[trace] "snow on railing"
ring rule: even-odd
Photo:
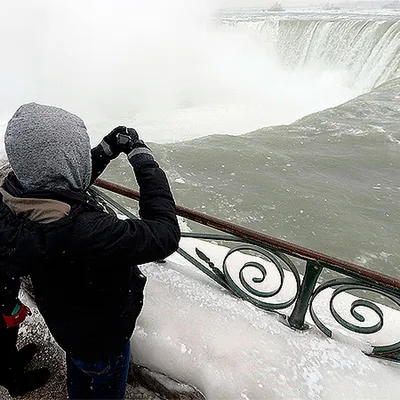
[[[323,291],[331,316],[335,324],[357,334],[366,335],[375,334],[381,330],[384,324],[386,310],[393,310],[386,319],[400,327],[400,302],[400,280],[324,254],[264,234],[181,206],[176,206],[177,214],[186,219],[217,230],[225,234],[183,232],[182,237],[225,242],[230,244],[224,260],[214,261],[202,250],[195,248],[192,254],[180,247],[177,252],[210,278],[232,294],[248,301],[257,307],[267,311],[278,313],[282,322],[295,330],[306,330],[308,326],[305,321],[308,311],[313,322],[326,335],[332,338],[332,332],[318,316],[313,304]],[[372,351],[364,351],[369,355],[395,361],[400,361],[400,338],[394,338],[395,343],[384,345],[371,345]],[[138,218],[114,199],[96,188],[91,188],[90,193],[103,203],[111,213],[110,205],[128,218]],[[140,200],[139,192],[98,178],[96,186],[135,200]],[[341,293],[363,293],[357,297],[349,296],[348,310],[337,310],[335,301]],[[262,260],[275,267],[275,271],[268,273],[268,277],[274,276],[278,284],[273,290],[266,289],[267,269]],[[239,259],[243,266],[231,273],[230,259]],[[343,313],[356,321],[352,323],[342,317]],[[292,290],[285,288],[285,281],[290,281]],[[329,276],[321,280],[321,273],[327,271]],[[367,319],[376,321],[371,325],[366,326]],[[332,278],[332,272],[339,274],[340,278]],[[378,303],[377,298],[382,299],[386,305]],[[280,311],[285,310],[286,314]]]

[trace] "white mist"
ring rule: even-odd
[[[0,45],[3,50],[3,60],[0,64],[0,119],[5,123],[19,105],[31,101],[59,106],[78,114],[86,121],[95,142],[117,123],[136,126],[147,140],[161,142],[180,140],[216,133],[241,134],[264,126],[289,123],[302,116],[343,102],[354,96],[354,92],[346,86],[344,77],[335,71],[290,71],[282,68],[273,48],[256,35],[240,30],[232,30],[215,23],[213,13],[218,7],[218,1],[157,0],[153,1],[99,0],[72,1],[61,4],[46,0],[32,2],[26,0],[15,3],[1,1],[2,23],[0,27]]]

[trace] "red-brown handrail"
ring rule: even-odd
[[[181,206],[177,205],[176,208],[178,215],[204,225],[218,230],[254,241],[264,243],[282,251],[304,258],[321,262],[330,266],[339,268],[349,273],[395,290],[396,292],[400,292],[400,280],[396,278],[371,270],[362,267],[352,263],[335,258],[277,238],[272,237],[252,229],[243,227],[203,213]],[[140,200],[140,195],[138,191],[101,179],[97,179],[94,185],[135,200]]]

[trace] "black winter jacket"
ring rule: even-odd
[[[0,277],[5,284],[0,293],[0,299],[15,298],[15,277],[30,274],[38,307],[56,341],[69,354],[79,360],[92,361],[104,358],[124,345],[131,336],[143,303],[143,291],[146,280],[136,265],[167,257],[177,249],[180,235],[173,198],[165,175],[156,162],[151,162],[135,172],[141,195],[140,204],[141,220],[121,220],[107,213],[87,194],[68,191],[25,194],[21,197],[57,200],[70,206],[68,215],[53,222],[47,223],[34,222],[25,216],[17,215],[2,201],[0,205]],[[14,182],[15,178],[11,172],[2,186],[12,196],[16,196]]]

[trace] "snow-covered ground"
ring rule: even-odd
[[[400,364],[380,360],[363,355],[359,343],[341,333],[330,340],[313,326],[307,331],[297,332],[280,323],[274,314],[267,313],[231,295],[191,265],[178,254],[174,254],[163,264],[147,264],[140,267],[148,278],[145,296],[145,304],[132,339],[132,357],[135,362],[197,387],[209,399],[252,399],[397,399],[400,383]],[[390,344],[399,340],[400,313],[383,307],[387,329],[374,336],[374,342],[387,341],[383,344]],[[59,350],[55,357],[55,375],[40,398],[46,393],[48,399],[58,399],[65,390],[63,383],[64,367],[57,358],[63,358]],[[190,252],[196,246],[216,260],[223,259],[227,248],[195,239],[182,239],[181,246]],[[36,328],[36,337],[42,341],[47,349],[41,359],[44,363],[48,358],[49,347],[56,347],[43,326],[39,324]],[[141,389],[128,387],[127,398],[157,398],[155,394]],[[324,321],[329,313],[322,301],[316,305],[316,310]],[[36,315],[22,330],[22,335],[33,330],[29,328],[40,317]]]
[[[200,272],[194,272],[180,256],[174,254],[166,265],[149,264],[142,267],[143,272],[149,277],[144,310],[140,317],[133,341],[133,357],[140,364],[159,370],[197,387],[210,399],[398,399],[398,388],[400,384],[400,365],[371,358],[363,354],[358,343],[341,334],[335,339],[327,338],[314,327],[304,332],[297,332],[278,322],[276,317],[228,294]],[[390,328],[374,339],[378,342],[386,337],[390,344],[399,340],[400,313],[385,310]],[[188,239],[182,241],[182,247],[190,249],[194,244],[217,259],[225,256],[226,249],[196,240]],[[323,315],[328,313],[322,301],[315,309]]]

